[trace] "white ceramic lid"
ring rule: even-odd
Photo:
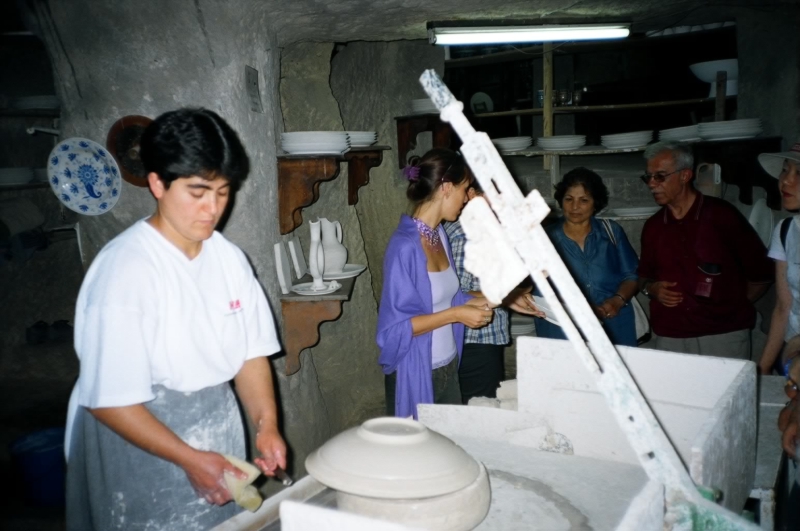
[[[451,440],[413,420],[393,417],[382,417],[365,421],[361,426],[345,431],[329,440],[306,459],[306,469],[316,480],[336,490],[364,496],[395,499],[422,498],[444,495],[466,487],[475,481],[480,471],[479,463]]]

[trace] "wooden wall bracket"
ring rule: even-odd
[[[348,163],[348,204],[352,206],[358,202],[358,190],[363,186],[369,183],[369,173],[371,169],[378,166],[382,163],[383,149],[388,149],[388,147],[378,147],[377,149],[366,151],[352,150],[344,154],[345,159]]]
[[[431,131],[433,135],[433,148],[450,148],[454,134],[449,124],[440,120],[438,112],[434,114],[414,115],[396,117],[397,127],[398,157],[399,166],[401,169],[407,164],[407,154],[416,147],[416,139],[418,134],[425,131]]]
[[[342,302],[350,300],[354,287],[356,276],[338,281],[343,285],[340,289],[332,293],[321,295],[302,295],[291,293],[280,296],[283,319],[283,341],[286,354],[285,373],[289,375],[296,373],[300,368],[300,355],[303,349],[312,347],[320,341],[320,327],[321,323],[338,319],[342,312]],[[312,281],[311,276],[307,274],[296,282],[303,283]]]
[[[339,173],[339,163],[342,157],[338,155],[314,156],[295,156],[278,157],[278,190],[279,212],[279,228],[281,234],[288,234],[302,224],[302,218],[301,209],[309,206],[319,199],[319,186],[321,182],[333,180]]]
[[[284,345],[286,354],[285,367],[285,375],[291,375],[300,370],[300,355],[303,349],[315,346],[320,341],[320,334],[319,329],[322,322],[335,320],[342,314],[342,300],[332,300],[312,302],[281,301],[281,302],[284,323],[283,328]]]

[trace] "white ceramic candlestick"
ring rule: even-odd
[[[322,290],[326,289],[322,276],[323,276],[324,266],[325,261],[324,256],[324,252],[321,240],[321,233],[320,220],[309,223],[310,227],[311,241],[309,253],[309,270],[313,280],[313,284],[312,289],[317,290]]]

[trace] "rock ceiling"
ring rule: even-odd
[[[687,23],[717,22],[732,6],[764,10],[798,5],[797,0],[517,0],[252,0],[257,9],[263,9],[266,17],[282,43],[307,40],[314,41],[343,42],[368,40],[426,39],[426,21],[433,20],[475,19],[517,19],[594,18],[603,17],[634,22],[634,29],[645,30]]]

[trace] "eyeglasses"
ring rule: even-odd
[[[667,178],[673,174],[683,171],[686,168],[682,168],[669,173],[658,172],[652,174],[646,173],[640,176],[640,178],[645,184],[649,184],[650,180],[653,179],[657,183],[663,183]]]

